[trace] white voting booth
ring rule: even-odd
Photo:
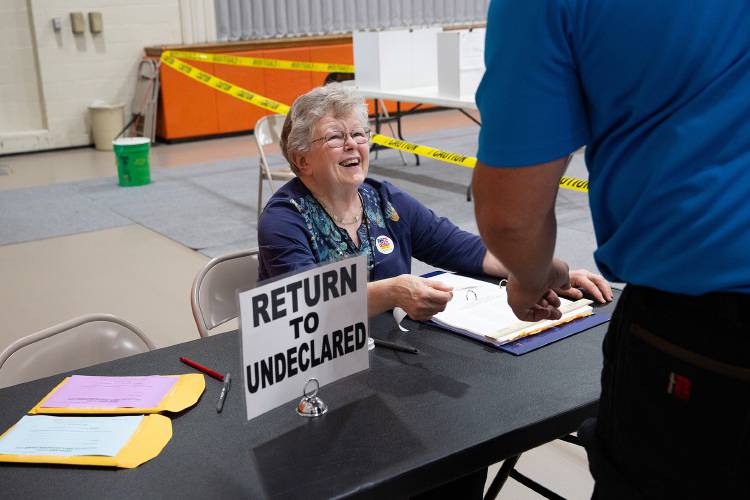
[[[475,29],[471,30],[457,30],[440,32],[437,36],[438,66],[438,93],[446,97],[459,98],[466,96],[473,97],[485,71],[484,60],[484,51],[485,29]]]
[[[484,73],[484,49],[485,29],[453,30],[444,31],[439,26],[415,29],[398,29],[378,31],[354,31],[353,36],[354,59],[356,70],[356,86],[363,90],[392,91],[407,94],[410,89],[418,90],[417,94],[473,101],[475,91]]]
[[[377,31],[354,31],[353,36],[353,46],[357,85],[364,88],[374,88],[386,90],[433,86],[437,84],[437,35],[441,28],[426,28],[422,29],[400,29]]]

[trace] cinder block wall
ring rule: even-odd
[[[5,0],[0,3],[0,134],[21,131],[39,130],[44,128],[44,123],[40,98],[29,13],[26,0]]]
[[[88,105],[96,100],[126,104],[126,116],[129,116],[137,66],[143,55],[143,47],[150,45],[183,43],[179,0],[2,0],[0,10],[0,68],[0,150],[0,154],[87,145],[91,143]],[[86,14],[93,11],[102,12],[104,29],[102,34],[91,34]],[[86,18],[85,34],[72,35],[70,12],[82,12]],[[52,18],[62,18],[62,31],[54,32]]]

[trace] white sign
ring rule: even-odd
[[[260,415],[293,399],[300,399],[305,384],[310,377],[317,378],[321,386],[368,368],[367,265],[366,256],[358,256],[303,272],[239,294],[241,335],[242,339],[244,387],[248,420]]]

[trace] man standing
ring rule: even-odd
[[[486,46],[486,73],[476,96],[482,119],[477,167],[473,181],[478,227],[488,247],[509,269],[509,302],[520,319],[535,320],[559,316],[559,302],[552,289],[566,286],[568,274],[564,264],[552,259],[556,235],[555,200],[568,155],[585,144],[590,186],[589,198],[598,244],[594,258],[607,279],[629,283],[621,297],[604,342],[604,367],[598,420],[585,423],[578,434],[585,443],[596,484],[594,498],[750,498],[750,2],[743,0],[492,0],[489,11]]]

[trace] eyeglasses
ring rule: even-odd
[[[347,136],[351,136],[353,141],[358,144],[364,144],[368,142],[370,138],[370,130],[365,128],[356,128],[347,133],[347,132],[337,130],[329,132],[322,137],[312,140],[310,144],[323,140],[329,148],[340,148],[344,146],[346,142]]]

